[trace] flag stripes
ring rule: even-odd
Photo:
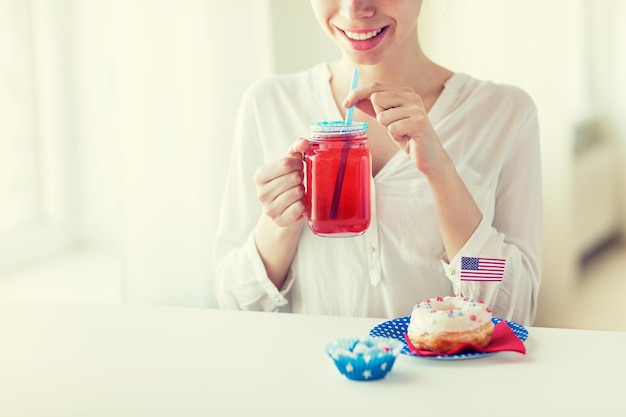
[[[486,282],[501,282],[503,279],[506,260],[497,258],[462,257],[461,262],[460,280],[463,281]]]

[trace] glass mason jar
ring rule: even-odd
[[[347,126],[343,121],[325,121],[311,125],[311,146],[304,156],[306,175],[305,183],[306,197],[306,213],[309,227],[316,235],[332,237],[348,237],[363,234],[369,226],[371,218],[371,199],[370,195],[371,167],[371,156],[366,143],[368,124],[359,121]]]

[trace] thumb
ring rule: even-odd
[[[373,118],[376,118],[376,113],[372,104],[371,100],[368,98],[357,101],[356,106],[357,110],[358,109],[362,112]]]
[[[287,156],[294,156],[294,154],[300,154],[297,156],[302,157],[302,154],[306,152],[310,147],[310,143],[308,139],[300,138],[295,141],[292,144],[288,152],[287,151]]]

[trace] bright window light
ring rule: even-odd
[[[2,120],[0,124],[0,202],[0,234],[12,231],[37,220],[41,214],[40,196],[41,192],[36,129],[34,94],[35,79],[33,69],[33,43],[29,3],[18,0],[0,1],[0,113]]]

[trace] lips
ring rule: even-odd
[[[360,51],[367,51],[374,48],[383,40],[387,27],[384,27],[375,29],[355,30],[340,29],[340,31],[343,35],[344,38],[353,50]]]

